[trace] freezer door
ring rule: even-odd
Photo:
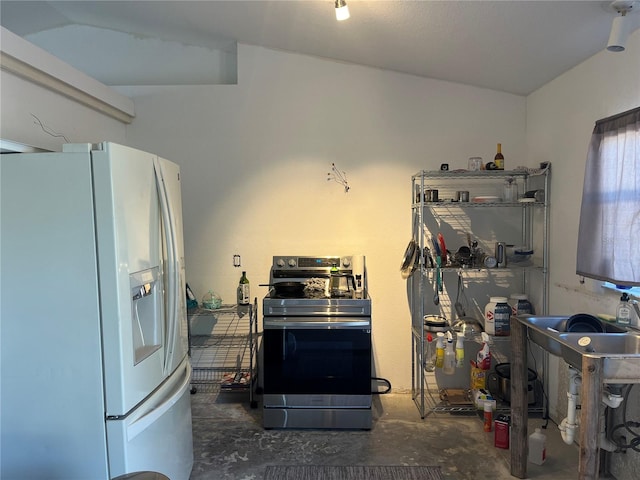
[[[0,260],[0,449],[0,478],[80,480],[108,478],[100,323],[100,313],[90,156],[87,152],[71,155],[56,153],[0,156],[0,196],[2,207],[0,222],[2,253]]]
[[[186,358],[175,372],[162,387],[123,420],[107,420],[107,437],[110,471],[110,478],[139,471],[152,471],[162,473],[172,480],[188,480],[193,466],[192,426],[191,420],[190,387],[191,366]]]
[[[155,155],[105,141],[91,151],[95,199],[95,209],[102,321],[105,389],[107,416],[123,416],[141,402],[162,383],[185,357],[186,350],[178,340],[181,329],[179,323],[182,316],[186,325],[184,286],[180,289],[180,273],[184,277],[180,263],[182,256],[177,249],[182,243],[182,231],[180,187],[171,184],[179,181],[177,166],[164,160],[160,169]]]

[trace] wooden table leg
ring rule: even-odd
[[[528,383],[527,360],[527,347],[526,338],[527,328],[512,316],[511,321],[511,364],[510,371],[511,377],[510,381],[511,419],[511,446],[510,450],[511,464],[511,476],[523,479],[527,477],[528,445]]]
[[[580,441],[578,480],[599,480],[599,463],[600,459],[598,443],[600,414],[599,414],[603,388],[603,359],[582,355],[582,379],[580,424],[579,443]]]

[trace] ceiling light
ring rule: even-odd
[[[336,19],[339,21],[347,20],[350,16],[349,10],[345,0],[335,0],[335,7]]]
[[[613,21],[609,39],[607,46],[607,51],[617,52],[621,52],[625,50],[626,44],[630,31],[630,20],[628,15],[632,10],[634,5],[634,1],[622,0],[617,0],[611,3],[611,6],[618,14]]]

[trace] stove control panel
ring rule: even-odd
[[[273,268],[279,270],[283,269],[311,271],[328,272],[335,265],[341,269],[345,269],[351,267],[351,256],[346,256],[342,257],[338,256],[301,256],[297,257],[279,256],[273,256]]]

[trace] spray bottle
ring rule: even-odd
[[[445,350],[444,357],[443,372],[446,374],[451,375],[455,373],[456,363],[456,354],[454,349],[453,338],[451,332],[447,332],[447,342]]]
[[[436,348],[436,361],[435,366],[438,368],[442,368],[444,363],[444,357],[445,353],[444,348],[444,333],[438,331],[437,335]]]
[[[456,368],[464,368],[464,343],[463,345],[464,338],[462,334],[458,333],[456,340],[456,347],[455,354]]]
[[[489,344],[490,340],[489,336],[486,332],[482,332],[482,336],[483,344],[481,349],[477,355],[477,367],[483,370],[489,370],[491,366],[491,356]]]

